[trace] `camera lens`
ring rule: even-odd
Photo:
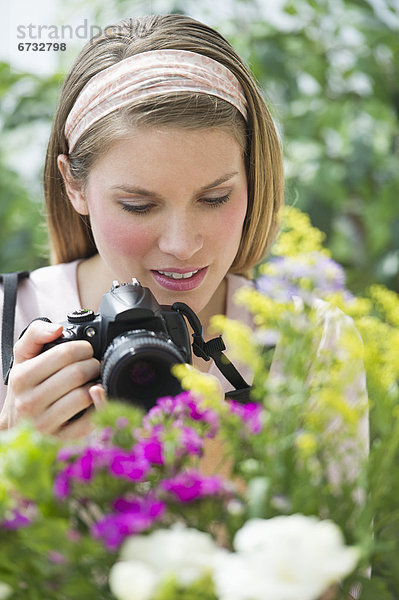
[[[149,411],[159,397],[178,394],[181,390],[180,382],[171,374],[170,369],[173,364],[185,362],[183,355],[178,348],[165,334],[144,330],[138,330],[124,333],[116,337],[108,347],[105,353],[102,369],[102,381],[107,393],[111,398],[127,400]]]

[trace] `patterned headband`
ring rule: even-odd
[[[246,100],[239,82],[233,73],[222,64],[206,56],[189,51],[179,50],[158,50],[141,53],[127,58],[105,69],[91,78],[81,91],[67,118],[65,126],[65,134],[69,144],[69,151],[71,153],[77,141],[88,128],[104,116],[138,99],[156,96],[165,93],[193,92],[207,94],[221,98],[236,107],[246,120]]]

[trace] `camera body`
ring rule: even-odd
[[[192,363],[190,339],[185,320],[182,313],[169,306],[160,306],[149,289],[141,286],[134,278],[131,283],[114,282],[110,290],[102,298],[98,314],[91,310],[77,310],[67,315],[67,321],[63,323],[63,335],[43,349],[75,340],[86,340],[93,346],[94,357],[102,362],[101,378],[107,394],[111,398],[128,400],[148,410],[160,396],[175,395],[181,391],[180,382],[171,374],[170,369],[174,363]]]

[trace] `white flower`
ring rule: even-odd
[[[169,529],[157,530],[148,535],[140,535],[132,536],[125,541],[121,550],[120,561],[115,564],[110,571],[109,582],[111,590],[118,600],[150,600],[162,579],[169,575],[174,575],[180,584],[188,585],[206,573],[211,571],[216,557],[226,552],[217,547],[212,537],[208,534],[176,525]]]
[[[118,600],[150,600],[155,590],[157,582],[157,578],[153,570],[143,563],[137,560],[137,561],[118,562],[114,564],[110,571],[109,578],[109,583],[111,591]]]
[[[276,600],[316,600],[332,584],[340,580],[354,569],[359,557],[358,549],[346,547],[341,533],[338,527],[330,521],[320,521],[313,517],[306,517],[302,515],[282,516],[267,520],[255,519],[248,521],[236,535],[234,542],[236,553],[219,558],[214,573],[214,579],[218,596],[222,600],[265,600],[269,598]]]
[[[173,574],[181,584],[188,585],[207,572],[211,571],[216,557],[225,552],[217,547],[212,537],[206,533],[179,525],[175,525],[169,529],[156,530],[149,535],[139,535],[128,538],[123,545],[120,558],[125,561],[140,560],[153,570],[160,579],[167,575]]]
[[[6,600],[12,594],[13,590],[11,587],[11,586],[6,583],[0,581],[0,600]]]

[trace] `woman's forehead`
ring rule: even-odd
[[[167,127],[139,127],[131,130],[130,134],[113,141],[99,159],[93,164],[92,171],[103,173],[120,172],[125,171],[131,173],[149,173],[153,176],[165,170],[172,172],[178,172],[183,169],[191,173],[195,173],[197,179],[201,173],[201,169],[205,169],[210,176],[215,173],[214,179],[221,177],[220,170],[226,173],[240,169],[243,163],[241,147],[232,135],[225,131],[218,128],[191,130]]]

